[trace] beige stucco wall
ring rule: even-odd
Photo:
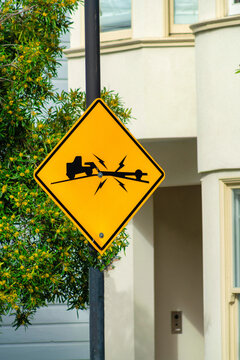
[[[197,87],[198,125],[198,163],[200,172],[221,169],[231,169],[240,167],[239,155],[240,151],[239,132],[240,133],[239,109],[240,87],[240,77],[235,72],[239,65],[240,53],[240,49],[237,45],[239,41],[240,31],[240,26],[226,28],[203,32],[196,35],[196,65]]]
[[[154,273],[153,220],[153,200],[151,197],[134,218],[127,226],[127,231],[130,236],[130,244],[126,250],[126,254],[122,253],[121,260],[115,263],[115,269],[105,273],[105,351],[106,360],[147,360],[154,360],[154,328],[155,324],[154,317]]]
[[[136,215],[133,220],[133,237],[134,259],[134,322],[135,360],[155,359],[155,348],[154,344],[155,334],[154,289],[154,231],[153,227],[154,221],[153,197],[151,197],[140,211]]]
[[[220,249],[221,245],[220,240],[220,227],[219,196],[219,184],[218,179],[221,174],[211,174],[202,178],[202,184],[203,230],[203,268],[204,290],[204,312],[205,356],[205,360],[218,359],[222,359],[221,344],[221,333],[222,329],[221,316],[222,318],[221,309],[221,253]]]
[[[133,36],[134,38],[149,37],[155,37],[164,36],[164,21],[160,21],[164,18],[164,0],[161,1],[157,0],[151,0],[151,4],[149,6],[149,0],[139,0],[135,1],[132,1],[132,20]]]
[[[134,353],[134,304],[133,279],[134,281],[133,272],[133,225],[131,221],[126,228],[131,238],[130,244],[126,250],[126,256],[122,252],[120,261],[114,263],[116,269],[105,272],[105,360],[120,360],[124,359],[129,360],[135,360]]]
[[[122,260],[116,263],[116,268],[105,275],[105,291],[106,297],[105,310],[106,322],[105,326],[106,332],[106,360],[120,360],[124,359],[129,360],[155,360],[155,287],[154,282],[155,276],[154,263],[156,263],[156,259],[154,259],[154,216],[157,220],[157,210],[153,206],[153,197],[151,197],[137,214],[127,227],[130,235],[130,246],[126,251],[126,256],[123,255]],[[168,187],[185,185],[200,185],[200,179],[197,174],[196,151],[197,146],[196,139],[170,139],[162,142],[157,140],[144,142],[142,143],[150,153],[166,171],[166,179],[159,187]]]
[[[213,19],[216,17],[217,11],[217,1],[219,0],[200,0],[198,1],[199,5],[199,22],[208,20]]]
[[[194,49],[191,47],[164,47],[162,48],[147,48],[125,52],[107,54],[101,55],[101,84],[119,93],[127,107],[131,107],[136,121],[132,121],[130,129],[138,139],[155,138],[184,137],[192,137],[196,136],[196,101],[195,86]],[[85,90],[84,58],[78,59],[69,59],[69,87],[74,88],[80,87]]]
[[[165,43],[167,18],[166,16],[167,0],[150,0],[132,1],[132,32],[128,35],[132,40],[143,41],[150,41],[147,45],[136,49],[128,45],[128,51],[121,51],[116,46],[111,48],[109,53],[101,54],[101,85],[118,92],[127,106],[133,108],[133,115],[137,120],[132,122],[130,129],[138,139],[185,137],[196,137],[196,103],[195,68],[193,40],[186,43],[180,35],[180,41]],[[85,89],[85,57],[73,57],[69,56],[69,88],[78,88]],[[71,30],[71,49],[79,49],[84,46],[84,41],[83,10],[81,4],[73,17],[74,23]],[[104,43],[112,47],[112,40]],[[121,37],[120,44],[124,41]]]

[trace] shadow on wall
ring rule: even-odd
[[[154,200],[155,228],[155,304],[156,336],[156,360],[203,360],[203,299],[202,276],[202,236],[201,229],[202,225],[201,216],[201,190],[200,186],[183,186],[158,189]],[[171,311],[181,310],[183,315],[183,334],[171,334]]]

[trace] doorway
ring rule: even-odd
[[[183,186],[160,188],[156,191],[154,199],[154,239],[155,285],[155,360],[204,360],[203,313],[203,288],[202,253],[202,232],[201,199],[201,188],[199,184],[195,186]],[[173,333],[172,312],[177,312],[182,315],[182,329],[178,330],[177,333]],[[176,325],[181,327],[181,323]]]

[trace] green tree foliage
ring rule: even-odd
[[[9,0],[0,4],[0,25],[1,29],[0,42],[0,315],[13,314],[13,326],[28,325],[36,310],[50,302],[60,301],[68,304],[69,309],[86,309],[88,302],[88,270],[91,265],[102,271],[112,266],[113,261],[119,258],[118,253],[128,245],[128,237],[124,230],[103,256],[96,256],[95,252],[90,250],[86,239],[38,186],[33,178],[33,171],[65,134],[85,109],[85,94],[79,90],[73,90],[59,94],[55,93],[50,79],[56,75],[58,66],[56,58],[62,55],[59,38],[69,27],[70,23],[66,15],[72,12],[80,1],[71,0]],[[131,111],[124,108],[118,95],[104,89],[101,96],[120,119],[126,124],[131,116]]]

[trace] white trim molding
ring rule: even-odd
[[[227,27],[238,26],[240,25],[240,15],[236,16],[234,16],[226,17],[218,19],[210,20],[190,25],[190,27],[192,30],[194,34],[201,33],[199,32],[214,30],[223,28]]]
[[[135,50],[145,48],[150,48],[173,47],[194,47],[195,44],[194,37],[190,35],[191,36],[185,37],[187,36],[181,37],[171,37],[155,39],[145,39],[133,40],[133,39],[114,41],[102,43],[101,42],[100,49],[101,54],[113,53],[127,51]],[[80,58],[85,56],[85,47],[80,47],[78,48],[72,48],[64,50],[64,54],[65,54],[67,58]]]

